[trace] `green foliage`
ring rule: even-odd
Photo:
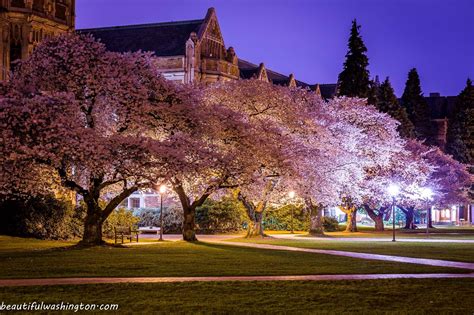
[[[449,121],[448,127],[446,151],[454,157],[457,161],[467,164],[474,164],[474,87],[471,80],[468,79],[465,88],[462,90],[457,99],[455,111]]]
[[[427,103],[423,96],[420,83],[420,79],[416,69],[412,68],[409,72],[402,98],[402,104],[406,110],[408,117],[414,126],[415,137],[420,140],[429,139],[433,136],[433,130],[430,118],[430,111]]]
[[[114,237],[114,227],[120,226],[131,227],[135,227],[139,221],[139,218],[133,214],[133,211],[125,208],[118,208],[113,211],[109,216],[104,223],[103,228],[103,234],[109,237]]]
[[[334,232],[339,230],[339,224],[336,218],[330,217],[325,216],[325,217],[322,218],[322,224],[325,232]]]
[[[245,210],[239,201],[230,197],[223,197],[221,200],[217,201],[209,199],[204,203],[204,205],[196,209],[196,219],[197,229],[201,232],[207,233],[226,232],[232,232],[241,230],[245,221],[247,220]]]
[[[409,118],[405,108],[400,105],[395,94],[388,77],[387,77],[383,83],[379,86],[377,95],[377,99],[375,104],[378,110],[385,113],[389,114],[393,118],[399,121],[401,123],[397,129],[403,138],[414,138],[415,134],[413,125]]]
[[[33,197],[26,199],[16,199],[9,197],[4,197],[0,202],[0,233],[5,234],[19,236],[26,236],[44,239],[69,239],[80,236],[82,232],[82,215],[79,210],[74,208],[73,204],[69,200],[56,198],[52,195]]]
[[[293,230],[305,231],[309,229],[309,214],[304,210],[302,205],[296,204],[289,204],[279,208],[269,207],[265,212],[263,220],[265,229],[270,230],[291,230],[291,226],[293,222]],[[291,216],[293,210],[293,221],[292,221]]]
[[[163,223],[164,227],[163,232],[166,233],[182,233],[183,214],[182,209],[178,207],[173,207],[163,206]],[[138,226],[151,226],[160,227],[160,209],[146,209],[140,209],[137,215],[139,219]]]
[[[343,70],[338,77],[338,95],[343,96],[356,97],[360,97],[364,98],[369,96],[370,86],[369,72],[367,68],[369,64],[368,59],[366,55],[367,49],[359,32],[360,27],[354,19],[352,25],[351,32],[348,44],[349,49],[346,55],[346,59],[343,66]]]

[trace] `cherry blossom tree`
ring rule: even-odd
[[[178,171],[191,171],[201,167],[182,152],[188,151],[196,155],[212,156],[212,152],[197,144],[192,136],[201,117],[195,114],[195,104],[187,92],[162,78],[152,65],[151,55],[143,53],[119,54],[106,51],[105,46],[86,36],[64,35],[46,40],[36,48],[30,57],[19,64],[11,80],[2,86],[0,100],[0,123],[3,142],[1,146],[1,177],[8,175],[9,180],[1,182],[3,191],[17,193],[20,186],[15,183],[16,174],[22,174],[24,165],[30,164],[43,168],[52,173],[60,180],[60,184],[82,196],[87,209],[82,244],[91,245],[102,244],[102,224],[114,209],[126,198],[136,190],[170,178]],[[98,203],[107,196],[105,206]]]

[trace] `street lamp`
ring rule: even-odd
[[[159,188],[160,200],[160,239],[158,240],[162,241],[163,239],[163,195],[166,191],[166,189],[167,189],[165,185],[161,185]]]
[[[400,190],[399,186],[395,184],[391,184],[388,188],[388,192],[389,194],[392,198],[392,209],[393,237],[392,242],[394,242],[396,241],[395,236],[395,204],[396,198],[400,192]]]
[[[294,234],[293,222],[293,218],[294,214],[293,215],[294,208],[293,210],[293,205],[291,205],[291,234]],[[294,191],[290,191],[288,194],[288,195],[290,199],[290,200],[294,198],[295,197],[295,193]]]
[[[425,201],[430,201],[432,200],[433,192],[430,188],[426,187],[425,187],[421,189],[420,194],[421,198]],[[427,209],[426,220],[426,233],[427,239],[429,236],[429,224],[431,220],[431,207],[430,205]]]

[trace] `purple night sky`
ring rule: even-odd
[[[468,76],[474,79],[474,0],[255,0],[80,0],[76,0],[77,28],[82,28],[173,21],[204,18],[208,7],[215,7],[226,46],[233,46],[238,56],[254,63],[264,62],[267,68],[286,74],[293,73],[297,79],[310,83],[335,83],[342,68],[351,21],[355,17],[362,26],[362,36],[368,48],[371,76],[379,75],[381,80],[389,75],[398,96],[402,94],[408,70],[415,66],[420,74],[424,94],[439,92],[443,95],[457,95],[464,86]]]

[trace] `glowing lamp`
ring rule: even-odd
[[[400,189],[398,185],[394,184],[391,184],[388,188],[388,192],[391,197],[396,197],[400,193]]]

